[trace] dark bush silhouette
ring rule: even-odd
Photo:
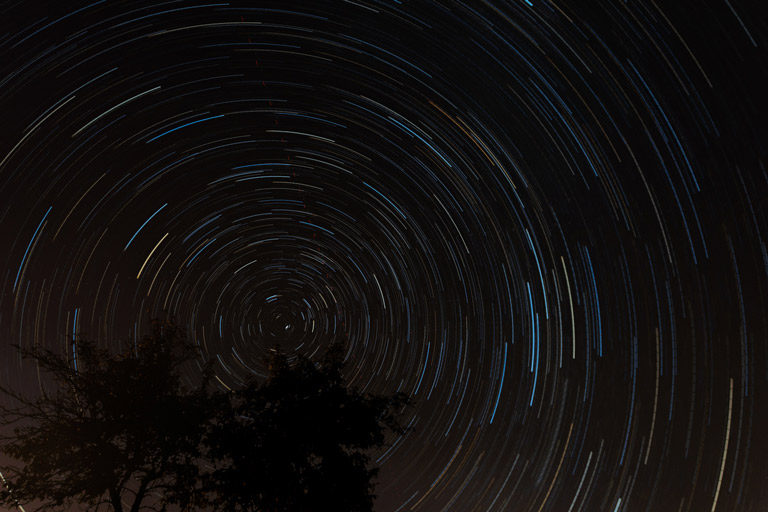
[[[406,395],[376,396],[363,394],[347,386],[342,375],[344,364],[344,346],[333,345],[319,365],[300,355],[291,365],[280,349],[272,349],[269,360],[271,376],[262,386],[252,382],[234,395],[231,406],[210,438],[212,456],[219,462],[211,477],[211,486],[217,497],[217,504],[225,510],[272,512],[284,511],[299,512],[322,511],[353,512],[372,511],[375,494],[372,481],[379,469],[371,467],[371,450],[384,446],[386,431],[405,432],[397,420],[398,413],[408,402]]]

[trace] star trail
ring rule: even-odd
[[[413,428],[380,453],[377,511],[689,512],[768,511],[768,411],[768,249],[766,92],[768,88],[768,21],[755,1],[719,0],[696,2],[533,0],[384,0],[215,2],[101,1],[93,2],[7,2],[0,4],[0,373],[3,383],[35,393],[42,385],[35,367],[19,360],[11,345],[38,346],[72,355],[72,336],[81,333],[116,351],[130,345],[146,331],[148,314],[171,313],[215,366],[218,386],[236,388],[249,376],[266,377],[264,356],[273,344],[314,357],[338,340],[347,343],[348,379],[357,388],[378,393],[406,392],[416,400],[404,423]],[[203,358],[185,376],[199,378]]]

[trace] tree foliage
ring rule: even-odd
[[[200,463],[203,452],[202,440],[216,402],[213,394],[208,391],[208,374],[196,389],[183,386],[179,372],[181,365],[196,354],[172,322],[154,321],[151,332],[127,353],[112,355],[87,340],[77,341],[75,359],[40,350],[21,350],[24,357],[34,360],[53,380],[54,390],[32,398],[7,389],[2,389],[17,405],[0,408],[0,450],[20,463],[3,471],[8,486],[0,493],[0,502],[9,505],[36,500],[42,501],[42,509],[64,510],[73,504],[85,505],[91,511],[105,505],[117,512],[137,512],[151,495],[160,495],[157,505],[174,503],[184,507],[191,506],[199,493]]]
[[[271,376],[262,386],[252,382],[234,395],[229,409],[210,438],[211,454],[218,463],[211,480],[220,507],[225,510],[271,512],[300,512],[321,511],[360,512],[372,510],[375,496],[372,480],[379,470],[371,466],[371,450],[384,446],[387,432],[404,433],[398,421],[398,413],[409,401],[404,394],[385,396],[364,394],[347,386],[343,377],[344,346],[334,344],[318,365],[301,355],[290,365],[287,355],[274,348],[269,359]]]
[[[211,389],[212,372],[207,365],[197,386],[183,383],[181,372],[184,364],[198,354],[172,322],[154,320],[151,333],[126,353],[114,355],[85,340],[77,341],[75,359],[44,351],[19,350],[52,378],[53,390],[32,397],[0,387],[14,405],[0,407],[0,452],[13,458],[17,464],[3,470],[4,481],[0,505],[41,503],[41,510],[65,511],[74,505],[91,510],[111,509],[116,512],[174,509],[255,512],[368,512],[373,509],[375,477],[379,470],[372,465],[373,450],[384,446],[389,432],[405,433],[398,420],[409,399],[404,395],[369,395],[349,387],[344,380],[344,346],[333,345],[319,363],[273,349],[268,358],[270,377],[263,383],[252,379],[242,389],[227,392]]]

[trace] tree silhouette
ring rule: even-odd
[[[142,510],[172,504],[188,508],[201,499],[199,462],[202,455],[202,440],[213,416],[217,399],[208,389],[209,371],[198,388],[188,388],[182,385],[179,370],[183,363],[195,356],[194,348],[186,342],[182,333],[171,321],[154,321],[151,332],[129,352],[115,356],[98,348],[91,342],[82,339],[76,343],[76,361],[50,352],[21,350],[23,356],[36,362],[43,371],[52,377],[54,390],[32,398],[7,389],[1,389],[16,405],[0,407],[0,450],[20,463],[4,470],[5,488],[0,494],[0,504],[11,505],[37,500],[41,502],[41,510],[65,510],[74,503],[95,511],[105,506],[117,512]],[[150,495],[161,497],[152,503]]]
[[[376,469],[371,463],[372,451],[385,445],[387,433],[405,433],[398,416],[409,402],[405,394],[369,395],[348,387],[344,379],[344,346],[333,344],[318,365],[302,355],[289,357],[276,348],[268,357],[270,376],[263,384],[251,379],[241,390],[224,392],[209,389],[213,374],[208,365],[198,386],[184,385],[181,376],[184,363],[199,355],[171,321],[153,321],[151,333],[126,353],[115,355],[84,339],[76,343],[76,359],[44,351],[18,350],[51,377],[52,390],[32,397],[0,387],[14,405],[0,407],[0,452],[13,458],[16,464],[4,469],[0,504],[11,506],[39,501],[41,510],[65,511],[74,505],[93,511],[106,508],[118,512],[138,512],[142,510],[217,510],[251,512],[370,512],[373,506]]]
[[[384,446],[387,432],[404,433],[397,415],[410,400],[403,394],[385,396],[364,394],[347,386],[343,377],[344,346],[333,344],[319,365],[300,355],[290,365],[288,357],[278,349],[273,349],[269,357],[270,377],[262,386],[253,381],[234,395],[230,405],[209,440],[216,467],[209,482],[215,496],[217,507],[224,510],[262,512],[304,512],[317,511],[354,512],[372,511],[375,496],[373,480],[379,469],[371,467],[371,450]]]

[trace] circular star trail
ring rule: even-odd
[[[39,387],[36,369],[18,360],[10,345],[40,346],[71,354],[73,336],[83,333],[115,351],[129,346],[146,330],[148,316],[169,312],[215,365],[219,386],[235,388],[250,376],[265,377],[264,355],[273,344],[314,357],[334,342],[346,343],[349,381],[362,390],[379,393],[406,392],[416,400],[405,420],[412,429],[379,454],[378,511],[760,511],[767,507],[765,459],[768,277],[765,128],[768,26],[753,3],[726,0],[706,2],[399,1],[253,2],[20,2],[0,5],[0,263],[0,331],[3,381],[34,393]],[[198,377],[202,360],[186,376]]]

